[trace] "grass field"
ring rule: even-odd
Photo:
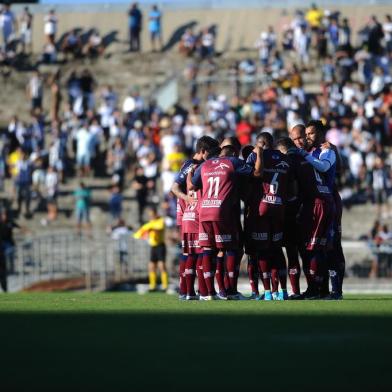
[[[388,391],[392,391],[392,296],[349,296],[344,301],[334,302],[320,301],[260,302],[249,301],[235,302],[179,302],[176,297],[159,294],[142,295],[122,293],[65,294],[10,294],[0,296],[0,391],[22,390],[129,391],[260,391],[271,390]]]

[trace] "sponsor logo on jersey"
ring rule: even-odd
[[[282,158],[278,155],[272,155],[272,159],[277,160]]]
[[[283,239],[283,232],[279,232],[281,233],[277,233],[273,235],[272,241],[276,241],[275,242],[279,241]]]
[[[203,200],[201,208],[217,208],[221,206],[222,204],[222,200],[214,200],[206,199],[208,200]]]
[[[276,165],[274,166],[277,167],[289,168],[289,164],[287,162],[283,161],[282,161]]]
[[[218,164],[215,168],[214,166],[214,170],[221,169],[221,170],[230,169],[230,166],[222,162],[220,162],[219,165]]]
[[[264,232],[265,233],[256,232],[252,232],[251,235],[252,240],[259,241],[264,241],[268,240],[268,233]]]
[[[282,205],[282,198],[278,196],[272,195],[264,195],[262,201],[266,203],[278,205]]]
[[[232,235],[230,234],[222,234],[220,235],[215,235],[215,242],[219,243],[226,242],[231,242],[232,240]]]
[[[217,171],[215,172],[206,172],[202,174],[205,176],[209,176],[207,177],[214,176],[226,175],[226,172],[222,171]]]
[[[318,185],[317,188],[320,193],[330,194],[331,193],[328,187],[326,186]]]
[[[197,213],[188,211],[183,214],[183,221],[195,221],[196,217],[196,214]]]
[[[203,240],[205,241],[209,239],[208,233],[199,233],[199,241],[203,241]]]

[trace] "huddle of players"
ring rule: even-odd
[[[290,137],[277,140],[274,146],[273,137],[265,131],[256,137],[256,146],[246,146],[242,148],[235,138],[227,138],[220,144],[214,139],[205,135],[198,140],[193,158],[185,162],[177,176],[172,191],[177,197],[177,221],[182,237],[182,254],[180,262],[180,299],[186,300],[241,299],[271,300],[302,299],[341,299],[345,264],[341,243],[341,200],[335,185],[335,178],[339,159],[335,148],[324,140],[323,124],[319,121],[311,121],[306,127],[300,123],[290,131]],[[240,266],[244,252],[248,255],[248,274],[252,292],[251,297],[245,297],[236,290]],[[300,269],[299,254],[308,286],[305,292],[300,292]],[[287,274],[290,280],[293,293],[289,298],[287,293]],[[245,205],[242,229],[241,216],[241,199]],[[264,294],[259,294],[259,279],[263,282]],[[288,266],[282,249],[283,245],[286,249]],[[195,290],[196,275],[198,282],[198,296]],[[219,288],[216,292],[215,280]]]

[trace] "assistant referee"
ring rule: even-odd
[[[156,207],[154,206],[149,208],[148,212],[150,217],[150,221],[137,230],[134,234],[134,238],[139,239],[148,236],[149,244],[151,248],[150,255],[150,259],[148,268],[149,274],[149,291],[156,291],[157,287],[157,268],[160,272],[161,282],[161,286],[163,290],[167,290],[168,286],[168,276],[165,263],[166,259],[166,246],[164,241],[165,239],[165,227],[164,218],[159,215]]]

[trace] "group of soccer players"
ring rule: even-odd
[[[204,135],[197,142],[194,156],[185,162],[177,176],[171,191],[177,196],[177,220],[182,240],[182,253],[179,270],[180,280],[180,300],[237,300],[248,299],[263,300],[342,299],[342,288],[345,269],[345,261],[341,243],[341,200],[335,184],[335,176],[339,169],[339,156],[335,147],[325,141],[323,122],[311,120],[306,126],[299,124],[290,129],[289,136],[275,141],[270,133],[262,132],[257,137],[255,146],[241,147],[236,138],[227,138],[220,144],[213,138]],[[248,258],[248,274],[252,295],[245,298],[237,289],[240,264],[245,252]],[[306,291],[300,292],[300,258],[307,285]],[[287,293],[287,275],[290,280],[292,295]],[[198,283],[198,295],[195,289],[196,276]],[[259,290],[260,280],[263,287],[263,294]],[[286,250],[287,260],[283,251],[284,246]]]

